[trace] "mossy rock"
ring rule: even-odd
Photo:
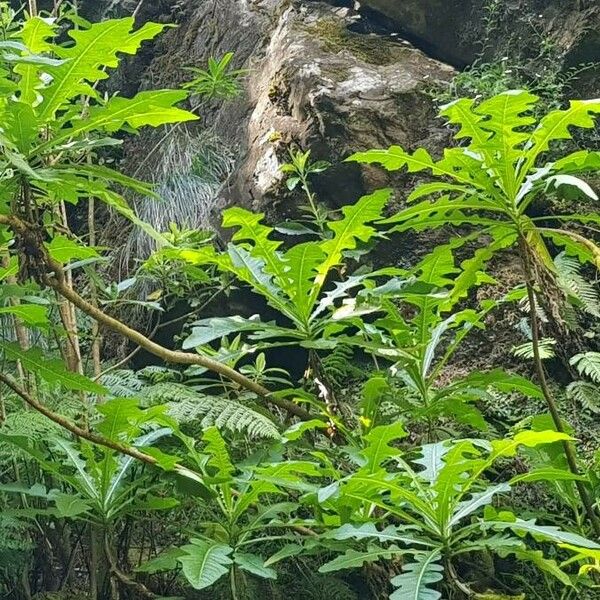
[[[337,53],[343,50],[347,50],[359,59],[367,63],[377,65],[386,65],[397,61],[404,49],[399,45],[377,36],[373,36],[352,32],[339,20],[324,18],[309,26],[308,30],[329,52]]]

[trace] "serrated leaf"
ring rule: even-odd
[[[267,567],[287,558],[299,555],[305,551],[304,547],[298,544],[287,544],[278,551],[270,557],[264,562],[264,566]]]
[[[58,516],[61,518],[72,518],[77,517],[90,511],[92,507],[88,501],[83,498],[71,495],[59,493],[55,493],[51,498],[54,502],[58,512]]]
[[[371,474],[380,469],[380,465],[387,459],[397,456],[402,452],[397,448],[391,446],[389,443],[402,439],[408,435],[401,422],[397,422],[392,424],[379,426],[372,429],[364,438],[369,444],[360,452],[367,460],[366,468]]]
[[[323,565],[319,569],[319,573],[327,573],[341,570],[358,568],[362,567],[365,563],[375,562],[383,558],[389,559],[407,552],[393,545],[388,548],[383,548],[372,545],[365,551],[357,551],[353,549],[349,549],[342,555]]]
[[[463,519],[467,517],[483,506],[489,504],[493,501],[495,494],[508,493],[511,489],[511,485],[507,483],[502,483],[494,486],[490,486],[482,492],[477,492],[472,494],[470,499],[463,501],[458,504],[449,521],[449,526],[457,525]]]
[[[440,557],[440,549],[433,550],[433,551],[415,555],[415,561],[404,565],[402,574],[395,577],[391,580],[391,584],[399,588],[394,593],[390,595],[390,600],[437,600],[441,598],[441,593],[431,588],[430,586],[442,580],[444,568],[437,562]]]
[[[202,438],[206,445],[206,450],[211,456],[209,464],[217,469],[218,477],[227,480],[231,479],[234,469],[224,440],[216,427],[209,427],[204,433]]]
[[[409,529],[406,527],[400,528],[390,525],[379,531],[373,522],[369,522],[358,525],[347,523],[336,529],[331,530],[325,533],[323,537],[342,541],[350,539],[362,540],[363,539],[376,539],[380,541],[393,541],[411,546],[416,545],[428,546],[433,544],[431,542],[409,535],[403,533]]]
[[[537,524],[534,519],[526,521],[517,518],[514,522],[490,521],[486,521],[482,523],[483,527],[500,531],[509,529],[518,534],[523,535],[527,534],[533,536],[536,540],[549,541],[562,544],[567,544],[595,550],[600,550],[600,545],[577,534],[570,532],[564,531],[554,526]]]
[[[24,323],[36,327],[41,327],[48,324],[47,307],[36,304],[20,304],[6,307],[0,307],[0,315],[5,314],[13,315],[18,319]]]
[[[153,39],[164,29],[164,25],[147,23],[133,34],[134,20],[131,16],[123,19],[107,20],[92,25],[88,28],[70,29],[69,34],[74,43],[70,45],[52,46],[53,53],[66,62],[62,65],[54,69],[52,82],[43,92],[43,100],[40,106],[40,119],[51,120],[64,102],[81,94],[86,95],[91,92],[90,84],[107,78],[106,68],[116,68],[119,64],[118,53],[135,54],[143,41]]]
[[[154,558],[143,563],[134,570],[137,572],[152,574],[161,572],[174,570],[178,568],[179,564],[179,558],[185,555],[185,552],[180,548],[170,548]]]
[[[268,324],[261,322],[258,314],[250,318],[246,318],[236,315],[229,317],[216,317],[205,319],[192,323],[192,332],[184,341],[182,345],[183,349],[190,349],[202,346],[212,341],[220,339],[234,333],[245,331],[255,331],[263,329]]]

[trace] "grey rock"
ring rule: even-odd
[[[399,32],[436,58],[458,66],[468,65],[478,58],[485,60],[508,54],[523,61],[540,59],[534,54],[552,45],[557,57],[562,60],[565,68],[592,61],[600,61],[600,6],[596,0],[399,0],[361,0],[362,5],[375,11],[388,20],[387,26]]]
[[[426,92],[434,83],[450,79],[455,72],[451,67],[429,58],[406,42],[348,31],[354,19],[347,9],[315,3],[297,4],[275,0],[257,2],[237,0],[217,0],[188,10],[178,29],[167,33],[155,50],[155,56],[145,73],[142,85],[163,86],[179,84],[183,75],[181,66],[204,65],[209,56],[219,56],[228,51],[235,51],[237,65],[248,69],[244,95],[230,103],[212,103],[201,108],[203,124],[219,135],[225,145],[233,149],[236,159],[236,167],[215,204],[214,222],[224,206],[236,204],[271,213],[272,219],[286,216],[301,199],[289,197],[279,168],[287,159],[289,148],[311,149],[315,158],[328,160],[338,165],[317,182],[321,197],[332,206],[351,203],[373,185],[385,183],[374,170],[366,175],[353,165],[341,163],[351,152],[398,143],[412,148],[437,135],[432,102]]]

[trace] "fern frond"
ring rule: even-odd
[[[128,398],[138,396],[145,384],[140,378],[138,374],[130,370],[114,370],[101,377],[100,382],[104,387],[108,389],[112,397]]]
[[[20,551],[32,549],[33,545],[30,539],[30,525],[24,521],[15,517],[0,512],[0,554],[4,554],[7,551]],[[3,563],[0,558],[0,565]]]
[[[600,383],[600,352],[585,352],[574,356],[569,360],[570,364],[574,366],[581,375],[587,377],[595,383]]]
[[[575,381],[568,385],[566,391],[569,398],[576,401],[585,409],[596,414],[600,413],[600,388],[592,383],[581,381]]]
[[[556,345],[556,340],[549,338],[543,338],[540,342],[539,346],[540,356],[541,359],[546,359],[553,358],[555,354],[554,346]],[[513,347],[512,352],[515,357],[527,359],[532,359],[534,355],[532,342],[526,342],[526,343]]]
[[[153,385],[168,382],[180,382],[182,378],[181,372],[176,370],[156,365],[151,365],[144,368],[137,373],[138,377],[142,378],[146,383]]]
[[[581,304],[581,308],[586,312],[596,317],[600,318],[600,294],[596,286],[595,286],[581,275],[581,265],[578,259],[567,255],[566,253],[562,252],[554,259],[558,274],[558,283],[566,294],[572,296]]]
[[[178,421],[182,423],[199,422],[201,427],[205,429],[211,426],[215,426],[220,430],[224,429],[234,432],[246,434],[252,438],[263,438],[278,439],[280,435],[275,423],[261,413],[239,402],[221,397],[201,394],[183,384],[165,383],[150,387],[144,393],[145,397],[153,404],[158,403],[166,403],[169,407],[169,414]]]
[[[350,347],[338,344],[331,352],[323,356],[321,360],[323,370],[329,380],[339,386],[350,378],[363,376],[364,372],[353,364],[353,360],[354,352]]]

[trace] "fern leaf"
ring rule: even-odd
[[[587,377],[596,383],[600,383],[600,352],[587,352],[585,353],[577,354],[570,359],[570,364],[576,367],[576,368],[580,374]]]
[[[144,385],[135,372],[128,370],[114,370],[101,377],[100,382],[109,392],[110,396],[121,398],[132,398],[137,396]]]
[[[280,435],[275,423],[265,415],[239,402],[215,396],[209,396],[201,394],[182,384],[169,383],[157,385],[147,389],[144,393],[145,397],[152,403],[168,403],[168,414],[182,424],[198,421],[203,429],[214,426],[221,430],[228,430],[235,433],[243,433],[255,439],[263,438],[278,439]]]
[[[596,287],[581,275],[581,264],[575,259],[562,252],[554,260],[558,275],[558,283],[567,295],[571,295],[580,303],[580,307],[588,313],[596,317],[600,318],[600,295]]]
[[[539,347],[540,359],[549,359],[555,356],[554,346],[556,345],[556,340],[548,338],[540,339]],[[527,342],[519,346],[513,347],[512,352],[515,357],[527,359],[532,359],[534,355],[532,342]]]
[[[313,575],[310,580],[310,589],[306,590],[310,595],[310,600],[359,600],[358,594],[352,589],[348,583],[340,579],[331,576],[317,575]]]
[[[600,414],[600,388],[592,383],[581,381],[576,381],[568,385],[566,391],[569,398],[578,402],[582,405],[583,408],[595,414]]]

